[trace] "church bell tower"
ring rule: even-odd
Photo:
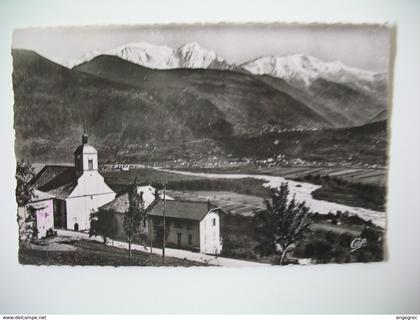
[[[84,132],[82,136],[82,144],[76,149],[74,153],[75,157],[75,166],[76,176],[80,176],[86,172],[98,171],[98,156],[97,152],[95,148],[88,144],[88,135]]]

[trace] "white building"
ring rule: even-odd
[[[140,195],[141,192],[143,196],[144,204],[145,208],[147,208],[155,201],[156,197],[156,193],[157,191],[153,186],[149,185],[142,185],[144,186],[139,186],[137,187],[137,191]],[[166,200],[174,200],[173,198],[167,195],[165,196]],[[159,191],[159,197],[162,198],[163,196],[162,191]]]
[[[35,238],[40,239],[46,237],[48,230],[53,230],[54,228],[53,206],[54,196],[50,194],[36,190],[35,189],[30,202],[25,206],[18,207],[18,218],[20,239],[25,240],[27,236],[32,237],[33,234]]]
[[[163,244],[164,231],[163,226],[163,211],[165,206],[165,242],[168,247],[198,251],[209,254],[221,254],[222,248],[220,214],[223,210],[214,207],[208,203],[204,202],[181,200],[174,200],[166,196],[166,203],[162,199],[156,200],[154,197],[153,201],[150,196],[153,195],[155,190],[149,186],[138,187],[139,192],[143,192],[143,197],[145,201],[145,206],[148,207],[148,219],[147,223],[144,227],[149,239],[157,248]],[[99,208],[113,215],[117,218],[118,235],[123,235],[123,218],[129,207],[129,198],[127,192],[117,198],[113,201]]]
[[[162,200],[159,200],[148,213],[149,219],[149,237],[151,234],[154,243],[161,243],[163,236],[163,208],[165,205],[166,235],[166,241],[167,245],[175,248],[197,250],[203,253],[216,255],[221,253],[222,249],[222,241],[220,231],[221,226],[220,217],[221,209],[214,207],[208,203],[195,201],[179,200],[166,201],[166,205]]]
[[[211,254],[220,254],[222,249],[222,242],[220,232],[220,219],[219,212],[218,208],[214,208],[209,210],[199,224],[200,236],[200,252]]]
[[[37,175],[34,180],[34,187],[55,196],[54,205],[54,228],[64,228],[77,231],[82,230],[86,230],[90,228],[90,214],[99,207],[115,199],[116,194],[104,181],[104,179],[98,171],[98,154],[95,148],[88,144],[88,138],[85,133],[82,137],[82,144],[74,151],[75,166],[45,166]]]

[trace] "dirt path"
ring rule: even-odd
[[[201,253],[169,248],[166,248],[165,252],[165,256],[203,263],[214,266],[235,267],[257,267],[268,266],[270,265],[256,262],[241,260],[213,256]],[[58,230],[58,235],[70,237],[77,239],[82,239],[103,242],[102,237],[97,236],[89,238],[87,233],[78,232],[66,230]],[[107,245],[123,249],[128,249],[128,243],[114,240],[109,240]],[[132,244],[132,249],[137,251],[149,253],[150,251],[150,247],[146,247],[142,245]],[[152,253],[159,255],[162,255],[162,249],[158,248],[152,248]]]

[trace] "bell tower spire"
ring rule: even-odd
[[[82,145],[88,144],[88,136],[85,129],[84,130],[82,137]]]

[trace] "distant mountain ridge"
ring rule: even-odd
[[[275,56],[261,57],[243,64],[240,66],[254,74],[262,75],[264,74],[273,76],[284,80],[290,82],[290,81],[301,82],[308,86],[315,80],[321,77],[335,82],[344,83],[350,82],[356,80],[373,81],[376,73],[349,67],[339,61],[329,62],[325,62],[311,56],[300,53],[296,54],[290,54],[283,56]]]
[[[289,54],[282,56],[265,56],[250,60],[239,65],[229,62],[220,56],[213,50],[201,47],[198,43],[194,42],[187,43],[177,48],[172,48],[167,46],[151,44],[146,42],[133,42],[107,50],[95,50],[88,52],[79,60],[68,60],[56,59],[55,61],[69,68],[72,68],[83,63],[87,62],[100,55],[113,55],[128,61],[148,68],[161,70],[181,68],[204,69],[224,69],[242,71],[248,71],[253,74],[258,75],[267,74],[288,81],[301,81],[308,85],[317,78],[322,77],[332,81],[343,83],[354,81],[355,79],[365,81],[374,81],[377,73],[363,70],[347,66],[340,61],[326,62],[311,56],[301,53]]]
[[[357,88],[356,84],[342,83],[335,82],[322,78],[315,79],[309,86],[297,84],[267,75],[261,75],[260,79],[273,87],[286,92],[293,97],[321,115],[336,127],[345,127],[358,126],[372,122],[373,117],[379,113],[381,113],[385,115],[381,120],[386,120],[387,113],[386,108],[387,104],[386,100],[387,90],[381,90],[376,94],[371,94],[365,90],[361,90]]]
[[[153,161],[172,160],[181,158],[196,159],[217,156],[270,157],[282,154],[320,161],[344,161],[357,158],[370,163],[383,163],[386,144],[386,122],[367,130],[363,126],[346,130],[334,128],[339,121],[345,123],[375,121],[385,115],[379,106],[371,110],[371,100],[352,88],[320,79],[315,80],[308,89],[312,92],[305,92],[283,80],[266,75],[255,75],[230,70],[181,68],[166,70],[146,68],[112,55],[100,55],[72,69],[66,68],[27,50],[13,50],[13,83],[15,98],[14,108],[16,141],[15,146],[16,156],[34,161],[70,162],[75,147],[80,143],[80,134],[86,126],[92,142],[98,149],[104,161]],[[315,101],[320,92],[326,96]],[[317,139],[324,139],[322,144],[316,143]],[[327,100],[332,104],[323,107]]]
[[[259,131],[261,126],[279,126],[283,128],[299,128],[303,129],[328,127],[332,125],[321,116],[293,98],[285,92],[275,89],[251,75],[226,70],[208,69],[180,69],[160,70],[146,68],[114,56],[101,55],[88,62],[79,65],[72,69],[106,79],[136,87],[145,92],[154,92],[165,103],[181,106],[187,103],[198,109],[204,102],[217,108],[233,126],[234,134],[254,134]]]
[[[73,69],[65,68],[46,59],[31,51],[13,49],[13,78],[15,98],[15,110],[16,154],[20,157],[53,160],[54,155],[68,161],[73,151],[68,149],[78,144],[84,124],[88,130],[93,144],[112,159],[125,154],[127,145],[148,145],[136,154],[137,159],[167,157],[180,154],[197,156],[211,152],[222,152],[213,139],[226,137],[258,134],[263,130],[280,129],[312,129],[332,126],[324,118],[283,92],[279,91],[250,75],[224,70],[187,69],[157,70],[142,67],[114,56],[99,56]]]
[[[330,91],[332,85],[338,88],[344,86],[349,89],[352,89],[353,94],[365,96],[362,106],[371,108],[374,113],[385,109],[387,104],[388,78],[388,73],[377,73],[346,66],[341,61],[325,62],[313,57],[303,54],[290,54],[282,57],[272,56],[259,58],[241,65],[241,67],[253,74],[264,75],[268,75],[277,78],[282,79],[295,88],[301,91],[301,94],[306,95],[308,99],[316,99],[321,95],[324,99],[333,92]],[[361,119],[355,122],[342,123],[345,125],[360,125],[368,121],[363,122],[363,113],[369,113],[369,109],[361,113]],[[331,99],[324,101],[327,105],[336,103],[337,95],[332,93]],[[329,91],[325,94],[324,88],[319,86],[319,83],[330,84],[326,87]],[[353,112],[361,111],[359,107]],[[357,99],[359,105],[361,101]]]
[[[188,69],[227,70],[254,75],[276,89],[288,93],[300,102],[305,104],[336,127],[357,126],[367,123],[377,114],[386,110],[388,91],[388,73],[376,73],[347,66],[340,61],[326,62],[311,56],[300,53],[281,56],[265,56],[237,65],[229,62],[214,51],[202,47],[196,43],[186,43],[178,48],[156,45],[144,42],[126,44],[118,47],[103,51],[97,50],[89,52],[80,61],[68,61],[63,64],[76,69],[100,56],[114,56],[137,65],[151,69],[160,70]],[[284,85],[275,79],[285,81]]]

